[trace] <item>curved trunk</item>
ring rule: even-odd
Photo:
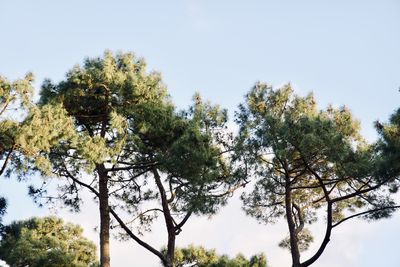
[[[323,182],[322,178],[319,175],[319,174],[307,165],[307,167],[310,171],[315,177],[318,181],[324,193],[324,196],[327,203],[327,218],[325,235],[323,240],[319,248],[315,254],[309,259],[304,262],[299,266],[304,267],[305,267],[309,266],[315,262],[322,254],[330,240],[330,238],[333,226],[332,227],[333,219],[333,211],[332,206],[334,202],[335,201],[332,201],[329,195],[330,193]]]
[[[305,267],[309,266],[315,262],[322,254],[330,240],[330,238],[332,230],[332,204],[329,200],[327,208],[327,221],[325,235],[323,240],[318,250],[317,251],[311,258],[304,262],[299,266],[304,267]]]

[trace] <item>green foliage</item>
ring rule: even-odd
[[[142,166],[141,170],[147,171],[148,175],[139,177],[119,195],[120,199],[127,202],[137,200],[133,205],[128,206],[128,211],[143,220],[144,216],[149,220],[139,221],[147,225],[156,214],[147,212],[142,206],[151,205],[157,205],[153,200],[162,198],[159,187],[148,180],[154,175],[153,171],[159,172],[163,179],[162,186],[167,193],[169,209],[177,215],[176,219],[182,218],[188,214],[214,214],[220,205],[225,204],[228,196],[226,192],[229,185],[233,183],[229,158],[225,155],[229,148],[226,133],[226,112],[218,107],[202,102],[199,97],[196,103],[187,111],[178,113],[173,110],[160,107],[149,106],[140,113],[141,118],[135,120],[138,134],[134,136],[137,153],[134,158],[130,158],[131,163],[140,162]],[[152,165],[156,168],[148,168]],[[149,204],[145,204],[146,199]]]
[[[24,79],[19,79],[12,82],[8,81],[6,78],[0,75],[0,105],[1,115],[5,114],[6,109],[14,104],[17,106],[24,108],[31,106],[31,98],[33,90],[32,85],[34,79],[32,73],[27,73]]]
[[[77,267],[98,266],[96,258],[96,248],[93,243],[82,236],[82,229],[78,225],[68,224],[64,224],[61,219],[53,217],[47,217],[43,218],[33,218],[28,220],[15,222],[9,225],[5,226],[1,234],[0,247],[0,258],[12,267],[22,266],[41,267],[49,266],[70,267]]]
[[[306,228],[304,229],[298,233],[298,243],[299,251],[302,252],[303,252],[309,249],[309,247],[313,241],[314,238],[309,230],[309,229]],[[280,242],[279,245],[282,248],[289,249],[290,251],[290,239],[291,238],[287,237]]]
[[[381,155],[382,160],[379,166],[379,175],[383,177],[386,176],[399,176],[400,172],[400,166],[399,162],[400,156],[400,108],[391,115],[389,123],[382,124],[377,121],[375,126],[378,131],[380,138],[377,145],[377,149]],[[399,186],[399,182],[397,178],[397,182],[393,183],[391,190],[393,193],[397,192]]]
[[[194,266],[201,267],[267,267],[266,257],[262,254],[252,256],[250,259],[246,259],[242,254],[238,254],[235,258],[230,258],[226,255],[218,255],[215,250],[208,250],[202,247],[198,247],[190,245],[186,248],[178,248],[175,253],[174,267]]]
[[[24,113],[28,109],[32,108],[30,101],[33,89],[31,84],[33,81],[33,76],[29,72],[24,79],[17,80],[13,82],[8,81],[6,78],[0,75],[0,160],[4,160],[3,169],[2,167],[1,174],[2,174],[7,164],[12,152],[16,149],[17,145],[16,138],[18,136],[22,122],[17,119],[23,117]],[[18,114],[16,119],[15,114]]]
[[[75,118],[78,125],[91,126],[90,129],[95,132],[98,124],[114,110],[119,114],[130,115],[137,106],[143,103],[147,103],[160,104],[166,101],[167,96],[166,87],[162,84],[160,75],[157,73],[152,73],[148,74],[145,69],[146,65],[143,59],[137,59],[132,53],[119,53],[114,57],[110,51],[106,51],[103,58],[86,59],[82,68],[78,65],[68,72],[65,80],[56,85],[47,80],[42,87],[40,102],[43,104],[62,101],[69,114]]]
[[[40,101],[41,109],[29,117],[30,123],[20,137],[26,151],[32,151],[36,156],[32,162],[34,167],[46,175],[53,174],[66,178],[60,196],[66,204],[78,211],[80,203],[79,190],[83,187],[90,188],[99,198],[101,176],[106,182],[107,190],[103,192],[115,211],[123,210],[133,217],[139,232],[150,229],[150,224],[160,210],[168,217],[170,232],[179,233],[183,225],[191,214],[211,214],[216,212],[219,206],[226,203],[230,186],[234,184],[228,156],[232,138],[226,131],[226,111],[203,100],[196,94],[193,106],[184,111],[177,111],[171,103],[170,99],[158,73],[147,73],[144,61],[129,53],[119,53],[115,55],[106,50],[103,57],[86,59],[83,66],[76,66],[67,73],[65,80],[55,84],[48,80],[43,84]],[[31,193],[39,196],[43,191],[39,189],[31,188]],[[42,127],[50,121],[50,128]],[[150,212],[144,208],[150,207]]]
[[[122,154],[134,144],[128,142],[135,139],[127,140],[128,128],[127,121],[142,108],[144,102],[154,105],[170,106],[165,88],[161,82],[159,73],[146,74],[144,60],[134,58],[133,54],[127,54],[119,53],[115,58],[108,50],[102,58],[86,59],[83,67],[75,66],[67,75],[66,80],[54,85],[50,80],[45,81],[41,89],[40,107],[32,109],[20,134],[18,140],[26,157],[18,165],[18,170],[24,175],[33,169],[41,171],[43,175],[48,176],[55,175],[69,178],[73,177],[86,181],[80,176],[86,173],[97,175],[93,172],[97,164],[115,163],[118,157],[121,161],[126,160]],[[62,191],[59,196],[74,209],[79,209],[78,185],[74,182],[67,182],[65,186],[61,186]],[[39,197],[45,190],[32,188],[30,192]]]
[[[53,147],[61,143],[65,143],[67,142],[73,145],[78,145],[79,143],[77,136],[73,128],[73,121],[68,116],[64,108],[60,105],[46,105],[41,107],[32,107],[27,117],[24,122],[20,127],[18,136],[16,138],[19,151],[25,156],[19,160],[19,164],[15,164],[16,170],[23,174],[28,170],[24,168],[29,165],[29,162],[33,162],[35,167],[43,172],[47,176],[51,176],[52,174],[50,161],[46,157]]]
[[[108,50],[102,58],[86,59],[83,67],[75,66],[67,75],[67,79],[56,85],[47,80],[42,88],[41,99],[42,109],[51,105],[53,112],[32,118],[32,122],[22,139],[27,144],[34,144],[34,148],[40,148],[40,155],[45,156],[52,165],[52,170],[63,176],[67,176],[66,171],[77,176],[83,170],[90,174],[97,164],[109,164],[107,170],[114,183],[110,183],[110,187],[122,187],[127,189],[115,193],[116,198],[131,204],[138,204],[136,200],[154,199],[158,191],[144,174],[152,175],[151,166],[156,166],[166,178],[166,187],[177,188],[172,193],[176,202],[171,206],[174,211],[184,212],[189,210],[196,213],[213,213],[224,198],[211,197],[211,195],[220,193],[222,181],[229,175],[229,168],[226,157],[222,155],[227,146],[226,139],[223,132],[226,128],[226,111],[202,101],[199,96],[195,96],[195,104],[187,111],[177,112],[171,104],[159,74],[155,73],[147,74],[145,70],[145,64],[142,59],[136,60],[133,54],[117,54],[115,58]],[[46,174],[50,173],[49,165],[40,157],[36,157],[36,166]],[[48,120],[60,123],[52,126],[51,132],[41,127]],[[73,120],[74,126],[66,117],[58,103],[62,103]],[[136,205],[125,209],[132,212],[138,211]],[[42,136],[55,136],[46,140],[44,145]],[[66,138],[60,139],[60,128]],[[40,133],[36,139],[32,133]],[[56,116],[48,119],[44,116]],[[58,144],[51,143],[54,139]]]
[[[312,94],[302,97],[295,95],[290,85],[275,90],[264,84],[259,83],[246,95],[246,103],[241,105],[236,117],[240,127],[238,152],[248,168],[248,174],[254,175],[257,179],[253,192],[242,196],[245,211],[251,216],[264,223],[274,222],[278,218],[285,217],[288,221],[291,236],[281,242],[281,246],[290,248],[290,240],[294,241],[300,250],[306,250],[313,239],[306,225],[315,222],[318,217],[317,209],[329,207],[327,217],[329,229],[348,219],[352,214],[368,214],[377,218],[389,216],[394,210],[389,208],[394,203],[388,192],[384,189],[392,180],[392,175],[378,175],[376,171],[380,159],[375,152],[375,147],[366,143],[359,134],[359,125],[346,107],[334,108],[330,106],[324,110],[318,110]]]
[[[161,163],[159,169],[167,177],[166,182],[171,185],[171,193],[175,199],[171,204],[173,211],[184,212],[192,212],[200,214],[209,214],[215,213],[219,205],[225,203],[226,197],[220,195],[232,181],[229,159],[225,154],[229,147],[226,134],[226,111],[222,110],[217,106],[213,106],[198,99],[196,103],[187,111],[175,117],[177,127],[174,129],[165,129],[164,132],[178,132],[169,143],[162,147],[156,161]]]
[[[20,133],[22,121],[18,121],[18,116],[14,117],[17,113],[21,118],[24,114],[24,112],[32,107],[30,100],[32,95],[32,89],[33,75],[29,72],[24,79],[21,79],[11,82],[4,77],[0,75],[0,160],[2,163],[0,169],[0,176],[2,176],[6,170],[10,162],[13,158],[14,151],[18,149],[19,145],[16,139]],[[2,227],[2,218],[6,211],[7,203],[4,197],[0,197],[0,227]]]
[[[61,103],[73,120],[72,126],[66,121],[62,129],[70,131],[68,142],[64,142],[56,148],[57,152],[53,148],[51,160],[57,164],[67,159],[59,156],[57,158],[55,154],[68,155],[71,171],[84,169],[90,174],[96,165],[107,161],[114,162],[120,156],[126,143],[127,127],[126,120],[131,119],[133,115],[142,109],[143,103],[155,105],[168,105],[168,99],[165,88],[161,81],[160,75],[156,73],[147,74],[145,70],[145,62],[141,59],[136,59],[133,54],[126,54],[120,53],[114,58],[111,52],[106,51],[103,58],[86,59],[83,67],[77,66],[67,73],[66,80],[54,85],[48,79],[42,86],[40,102],[43,105],[54,105],[58,108]],[[56,129],[60,129],[58,125],[53,125]]]

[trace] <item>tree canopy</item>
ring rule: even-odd
[[[263,254],[255,255],[247,259],[241,254],[238,254],[235,258],[230,258],[226,255],[218,255],[214,249],[208,250],[200,246],[195,246],[191,245],[185,248],[177,248],[175,253],[174,264],[175,267],[186,267],[192,266],[201,267],[267,267],[266,257]]]
[[[246,213],[265,223],[275,222],[277,218],[286,218],[290,235],[279,244],[291,250],[293,266],[310,266],[321,255],[330,239],[332,229],[349,219],[359,216],[374,219],[390,216],[396,207],[389,190],[395,181],[395,176],[377,171],[381,157],[376,152],[375,146],[367,143],[359,134],[359,125],[346,107],[334,108],[330,106],[324,110],[318,110],[315,99],[311,94],[305,97],[295,95],[290,85],[274,90],[272,87],[259,83],[246,95],[246,103],[240,106],[240,111],[236,117],[240,127],[240,151],[244,161],[257,179],[253,192],[242,196]],[[306,226],[316,221],[322,208],[325,209],[326,231],[319,248],[311,258],[305,261],[300,262],[300,252],[307,249],[313,238]]]
[[[60,196],[66,204],[78,211],[81,200],[79,194],[81,188],[88,188],[95,195],[99,202],[100,216],[100,242],[101,262],[102,266],[109,266],[110,197],[114,196],[113,191],[119,185],[117,176],[121,176],[120,167],[116,168],[115,164],[122,164],[135,154],[136,136],[128,134],[129,121],[140,120],[140,115],[147,105],[168,109],[170,105],[165,87],[161,82],[159,74],[155,73],[148,74],[145,70],[144,60],[135,58],[133,54],[126,54],[120,53],[115,57],[108,50],[102,58],[86,59],[83,67],[76,66],[66,74],[66,80],[54,85],[49,79],[43,84],[39,103],[42,107],[51,106],[54,114],[60,114],[59,121],[63,122],[64,127],[60,128],[53,124],[49,127],[64,132],[65,138],[57,138],[56,142],[35,147],[45,147],[34,151],[38,154],[35,160],[35,164],[45,175],[54,174],[67,179]],[[29,143],[40,143],[42,140],[36,140],[34,133],[47,131],[39,126],[47,121],[47,116],[40,115],[31,118],[38,123],[31,125],[31,135],[26,135],[25,139],[38,141]],[[35,189],[31,192],[40,194],[44,191]],[[134,172],[136,167],[127,167]],[[59,136],[56,131],[54,135]]]
[[[31,99],[33,90],[32,86],[33,76],[30,72],[23,79],[19,79],[11,82],[6,78],[0,75],[0,160],[2,163],[0,167],[0,176],[4,175],[10,162],[15,157],[14,152],[20,147],[16,139],[20,133],[22,122],[19,118],[23,116],[26,111],[32,106]],[[2,218],[6,211],[7,203],[6,199],[0,196],[0,228],[2,225]],[[15,116],[15,113],[19,113],[20,116]],[[7,171],[10,173],[11,169]]]
[[[195,104],[187,111],[166,116],[147,121],[148,128],[141,138],[147,142],[145,149],[139,152],[143,162],[152,167],[146,175],[136,180],[132,191],[128,186],[123,192],[122,199],[126,200],[138,199],[136,205],[128,205],[129,211],[137,220],[140,226],[148,227],[150,222],[160,213],[164,218],[168,235],[166,259],[165,265],[170,266],[173,261],[175,241],[176,236],[181,232],[184,225],[192,215],[212,214],[216,212],[219,206],[225,204],[230,194],[236,187],[231,171],[228,153],[230,148],[229,136],[225,132],[226,114],[217,107],[203,102],[199,96],[195,96]],[[161,258],[162,253],[158,251],[154,253]],[[158,135],[162,138],[152,139]],[[168,137],[162,137],[169,133]],[[153,142],[157,139],[159,143]],[[149,250],[154,249],[148,246]],[[132,233],[128,234],[133,237]]]
[[[375,125],[380,137],[377,144],[377,150],[380,154],[382,160],[381,161],[379,167],[379,171],[382,176],[387,175],[397,177],[397,182],[392,183],[391,192],[396,193],[399,187],[399,181],[398,176],[400,173],[400,166],[399,162],[400,158],[400,108],[391,115],[388,123],[381,124],[378,120]]]
[[[23,119],[27,112],[31,111],[33,104],[31,101],[33,90],[32,84],[33,80],[33,75],[29,72],[24,79],[19,79],[12,82],[8,80],[4,77],[0,75],[0,159],[3,163],[0,169],[0,176],[4,173],[8,164],[12,158],[14,152],[20,145],[17,139],[21,132],[21,129],[24,123]]]
[[[127,235],[156,255],[168,266],[172,264],[175,239],[191,215],[215,213],[235,188],[228,155],[230,151],[232,136],[226,133],[226,111],[201,100],[199,95],[194,96],[194,105],[185,111],[176,111],[170,99],[158,73],[146,73],[144,61],[129,53],[120,53],[115,56],[107,50],[103,57],[86,59],[82,67],[77,65],[67,73],[65,81],[55,84],[48,80],[42,86],[40,102],[40,110],[29,117],[30,122],[20,139],[26,150],[31,152],[32,165],[46,175],[55,175],[66,178],[59,197],[68,205],[78,211],[80,203],[80,189],[85,188],[95,195],[99,202],[100,216],[100,246],[102,266],[109,266],[109,244],[110,214]],[[140,238],[131,224],[138,222],[140,230],[150,229],[150,223],[158,214],[162,214],[165,221],[168,235],[167,246],[169,250],[166,256]],[[30,192],[39,197],[45,190],[32,188]],[[123,219],[125,213],[129,219]],[[151,205],[156,207],[147,209]]]
[[[99,207],[100,231],[100,266],[110,267],[109,241],[111,229],[115,229],[122,239],[132,239],[159,258],[164,266],[266,266],[265,256],[259,255],[247,259],[240,255],[233,259],[201,247],[175,248],[176,239],[193,215],[213,215],[224,205],[235,190],[254,180],[254,189],[242,195],[243,207],[247,214],[264,223],[272,223],[285,218],[290,233],[279,245],[290,250],[294,267],[311,265],[320,257],[328,244],[334,228],[351,219],[358,217],[371,220],[389,217],[399,206],[392,197],[399,189],[400,163],[400,110],[395,111],[388,123],[375,122],[380,137],[376,143],[368,143],[361,137],[359,124],[346,106],[318,109],[312,93],[304,97],[295,94],[290,84],[277,89],[258,82],[240,106],[235,118],[240,130],[236,138],[227,129],[227,111],[219,106],[203,100],[199,94],[194,95],[192,104],[186,109],[178,110],[173,104],[159,73],[147,71],[145,61],[131,53],[113,53],[107,50],[102,57],[84,59],[83,65],[77,65],[67,72],[65,79],[57,83],[47,80],[43,83],[38,104],[31,103],[33,75],[29,74],[23,79],[12,82],[0,77],[0,174],[16,174],[21,179],[39,171],[43,177],[43,185],[38,188],[31,186],[29,192],[39,204],[61,200],[64,205],[78,212],[82,203],[82,189],[92,193]],[[29,254],[28,260],[39,259],[36,267],[56,263],[60,266],[69,266],[67,262],[76,262],[77,266],[86,266],[65,251],[68,235],[82,233],[72,225],[65,226],[56,218],[35,219],[18,222],[4,228],[4,255],[25,267],[21,253]],[[318,248],[306,261],[301,259],[302,252],[308,249],[314,238],[307,226],[324,217],[326,229]],[[146,241],[144,233],[151,230],[157,217],[163,220],[166,234],[165,249],[158,249]],[[58,183],[59,195],[46,195],[50,176]],[[37,232],[52,232],[44,235],[43,254],[33,252],[39,244]],[[0,196],[0,228],[7,205],[6,200]],[[60,240],[53,241],[55,227],[67,232]]]
[[[50,267],[54,266],[65,267],[79,267],[98,266],[95,244],[82,236],[83,231],[81,227],[69,223],[65,224],[62,219],[54,217],[47,217],[43,218],[32,218],[27,220],[14,222],[9,225],[6,225],[1,233],[0,248],[0,259],[4,260],[7,264],[13,267],[20,267],[24,266],[37,267]]]

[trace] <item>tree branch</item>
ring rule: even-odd
[[[164,264],[166,261],[166,260],[163,254],[147,243],[145,242],[135,235],[123,221],[114,210],[113,208],[109,207],[109,210],[110,212],[120,225],[130,237],[134,240],[140,245],[148,250],[158,257]]]
[[[98,197],[99,197],[99,192],[93,187],[81,181],[73,176],[68,170],[64,163],[64,170],[68,178],[72,179],[73,181],[82,186],[87,188],[88,189]]]
[[[352,215],[345,218],[341,220],[334,224],[333,224],[332,228],[333,228],[348,220],[365,214],[372,213],[379,211],[385,210],[388,209],[396,209],[400,208],[400,204],[399,206],[388,206],[374,209],[370,210],[369,210]]]
[[[215,197],[222,197],[232,193],[241,187],[245,187],[249,182],[250,181],[245,181],[245,182],[238,184],[237,185],[230,188],[226,191],[220,194],[211,194],[208,196]]]
[[[177,233],[178,235],[181,231],[181,229],[183,226],[185,224],[192,214],[192,211],[189,211],[185,216],[181,222],[175,226],[176,235]]]
[[[13,144],[9,151],[8,152],[8,153],[4,162],[0,171],[0,177],[3,174],[7,166],[7,165],[12,153],[14,150],[16,146],[17,145]]]

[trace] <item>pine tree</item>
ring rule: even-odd
[[[65,80],[57,84],[47,81],[42,86],[39,111],[32,114],[20,140],[30,157],[29,163],[45,175],[56,175],[66,179],[59,198],[74,209],[79,210],[81,189],[86,189],[93,193],[99,204],[100,222],[100,262],[102,267],[108,267],[110,262],[109,241],[112,216],[125,234],[160,258],[165,266],[172,266],[175,247],[175,239],[191,215],[215,213],[238,186],[232,177],[229,159],[231,136],[226,134],[226,111],[203,101],[195,95],[195,103],[189,110],[180,112],[174,108],[158,73],[146,73],[144,61],[129,53],[120,53],[115,56],[107,50],[103,57],[86,59],[82,67],[77,65],[67,73]],[[162,214],[168,235],[167,246],[168,253],[164,254],[143,240],[135,231],[133,224],[137,222],[141,230],[150,229],[150,224],[156,216],[153,212]],[[31,187],[31,193],[40,199],[43,190]],[[157,208],[143,209],[153,204]],[[123,215],[129,215],[131,219],[125,220]]]
[[[247,259],[241,254],[236,255],[234,258],[230,258],[226,255],[218,255],[214,249],[209,250],[204,248],[200,246],[195,246],[191,245],[184,248],[178,248],[175,253],[174,266],[179,267],[189,266],[206,267],[267,267],[267,263],[265,255],[261,254],[255,255]]]
[[[278,218],[286,218],[290,235],[279,244],[290,250],[294,267],[311,265],[320,257],[330,240],[332,230],[344,222],[359,216],[369,219],[377,219],[390,216],[397,207],[391,196],[393,191],[388,190],[396,184],[396,174],[381,171],[381,163],[387,161],[376,150],[376,146],[365,141],[359,133],[359,125],[346,107],[334,108],[330,106],[324,110],[318,110],[312,94],[302,97],[295,95],[290,85],[275,90],[264,84],[259,83],[246,95],[246,103],[241,105],[237,118],[240,128],[240,141],[239,152],[249,171],[256,179],[254,190],[249,194],[243,194],[244,208],[249,215],[264,223],[272,223]],[[313,238],[307,226],[317,220],[320,210],[325,210],[326,232],[317,251],[308,259],[303,262],[300,258],[301,252],[307,249]]]
[[[50,267],[54,266],[63,267],[79,267],[98,266],[96,255],[96,248],[95,244],[82,236],[83,229],[77,225],[69,224],[64,224],[63,220],[55,217],[46,217],[44,218],[32,218],[28,220],[14,222],[9,225],[6,225],[1,233],[0,248],[0,259],[4,260],[8,265],[13,266]]]

